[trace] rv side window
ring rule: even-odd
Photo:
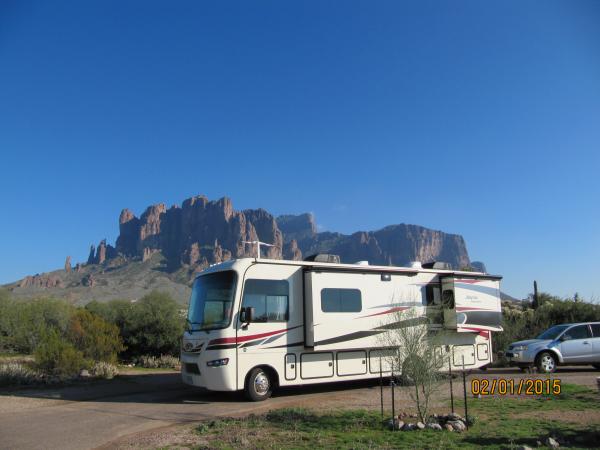
[[[326,288],[321,290],[321,308],[323,312],[330,313],[360,312],[362,308],[361,292],[356,289],[338,289]]]
[[[288,320],[289,315],[288,311],[289,283],[285,280],[270,280],[248,279],[245,283],[242,307],[251,307],[255,308],[253,321],[258,322],[284,322]]]

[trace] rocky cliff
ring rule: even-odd
[[[159,252],[166,258],[169,269],[175,270],[181,267],[203,268],[209,264],[246,256],[254,256],[255,248],[245,242],[257,240],[275,245],[261,249],[263,258],[298,260],[307,255],[320,252],[339,254],[343,262],[367,260],[374,264],[393,265],[404,265],[411,261],[426,261],[439,260],[448,262],[457,268],[469,266],[470,262],[463,237],[414,225],[392,225],[376,231],[363,231],[348,235],[328,232],[318,233],[313,216],[309,214],[274,216],[263,209],[236,211],[227,197],[213,202],[201,195],[184,201],[181,206],[175,205],[168,208],[162,203],[148,207],[138,219],[128,208],[122,211],[119,218],[120,233],[115,249],[102,240],[96,249],[93,245],[88,263],[100,264],[119,255],[129,258],[148,259],[155,253]]]
[[[459,269],[471,265],[465,243],[461,236],[407,224],[391,225],[376,231],[361,231],[348,235],[332,232],[318,232],[312,214],[274,216],[264,209],[235,210],[227,197],[213,202],[202,196],[196,196],[168,208],[162,203],[150,206],[138,217],[130,210],[124,208],[119,217],[119,234],[114,247],[103,240],[91,246],[86,264],[77,263],[72,271],[71,259],[67,257],[62,270],[30,276],[7,286],[15,296],[24,298],[42,295],[50,295],[84,303],[92,299],[107,300],[115,298],[137,299],[154,289],[166,291],[183,303],[189,297],[189,285],[195,273],[210,264],[236,258],[255,255],[255,247],[246,242],[258,240],[275,245],[261,248],[261,255],[268,258],[298,260],[315,253],[332,253],[340,255],[342,262],[350,263],[362,260],[381,265],[405,265],[411,261],[444,261]]]

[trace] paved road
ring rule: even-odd
[[[242,415],[278,407],[300,404],[304,405],[342,402],[346,399],[377,395],[372,383],[350,383],[288,389],[266,402],[254,403],[246,402],[239,394],[206,393],[181,384],[178,373],[149,374],[124,376],[110,382],[96,383],[49,390],[38,390],[32,389],[0,394],[0,449],[86,449],[100,447],[127,435],[176,424],[198,421],[210,417],[228,415]],[[555,376],[565,381],[594,386],[599,372],[580,368],[571,370],[561,369]],[[531,376],[507,370],[490,370],[474,374],[479,377],[506,376]]]

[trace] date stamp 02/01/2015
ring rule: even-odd
[[[471,379],[471,393],[474,395],[479,395],[483,396],[488,395],[560,395],[561,391],[561,380],[556,378],[552,379],[526,379],[506,379],[502,378],[482,379]]]

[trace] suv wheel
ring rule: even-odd
[[[540,373],[553,373],[556,369],[557,363],[556,359],[552,353],[548,352],[542,352],[537,359],[537,367]]]
[[[272,381],[267,373],[261,368],[255,368],[249,374],[245,389],[245,394],[247,398],[253,401],[260,401],[268,399],[272,393]]]

